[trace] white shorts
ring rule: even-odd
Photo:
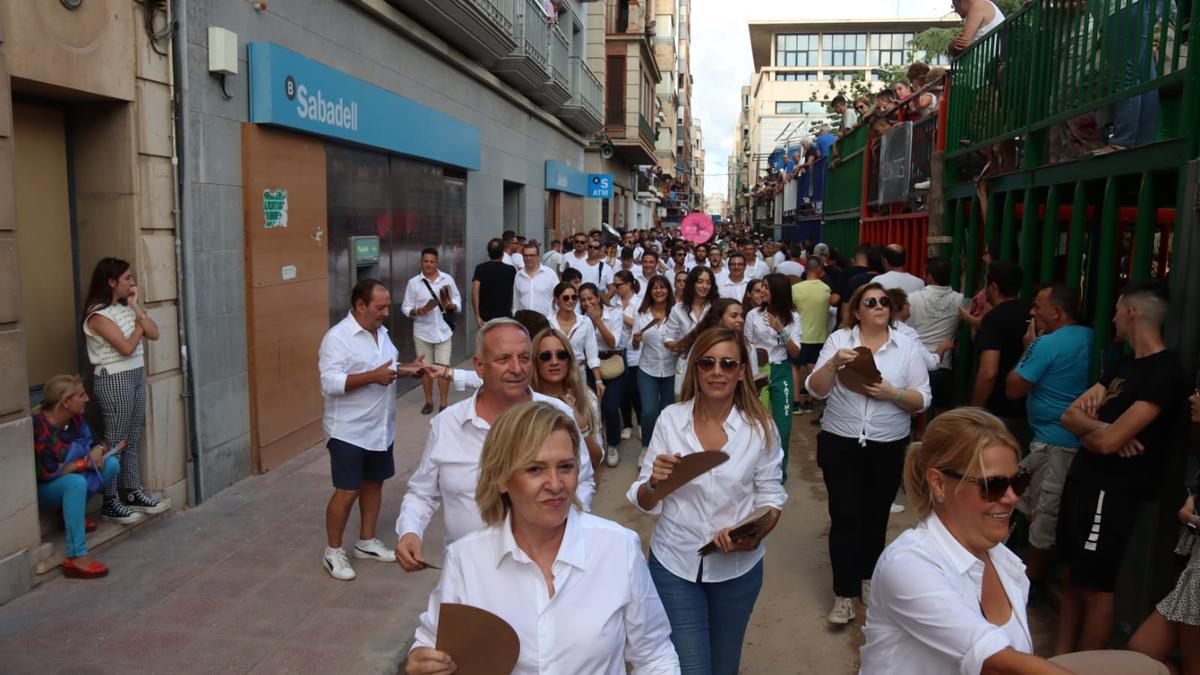
[[[414,337],[417,358],[424,356],[424,363],[429,364],[446,365],[450,365],[451,351],[451,340],[448,339],[439,343],[435,343],[427,342],[418,338]]]

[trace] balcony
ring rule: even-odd
[[[652,126],[645,116],[639,113],[638,118],[638,127],[639,133],[642,139],[651,145],[655,144],[657,140],[657,134]]]
[[[516,20],[516,2],[525,0],[388,0],[388,2],[423,24],[448,42],[488,68],[493,67],[500,59],[509,55],[518,47],[514,34],[514,24]]]
[[[574,129],[585,134],[592,134],[601,131],[604,127],[603,102],[603,88],[582,57],[571,57],[570,62],[570,88],[572,95],[568,102],[558,111],[558,116]]]
[[[571,61],[569,41],[556,24],[550,32],[549,51],[549,65],[547,77],[544,82],[544,86],[530,93],[531,97],[555,113],[570,100],[572,93],[570,78]]]
[[[548,33],[549,29],[546,15],[536,0],[515,0],[516,4],[512,35],[515,45],[511,52],[499,59],[492,69],[499,76],[524,93],[531,95],[543,89],[550,78],[550,62]]]

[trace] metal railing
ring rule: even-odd
[[[515,51],[518,55],[529,58],[544,68],[549,68],[548,43],[548,25],[545,14],[536,0],[522,0],[518,7],[518,12],[514,35],[518,45]]]
[[[599,120],[603,120],[603,86],[588,66],[585,59],[581,57],[571,57],[572,67],[571,71],[574,82],[572,88],[573,95],[571,103],[587,109]]]
[[[556,24],[551,31],[549,67],[550,79],[567,91],[570,87],[570,46],[567,38]]]
[[[499,25],[508,34],[513,34],[515,11],[515,0],[469,0],[469,2]]]
[[[643,114],[639,113],[638,118],[638,124],[639,132],[642,137],[648,144],[653,145],[656,143],[656,135],[653,127]]]
[[[913,123],[911,152],[910,159],[910,180],[909,187],[911,192],[914,185],[930,179],[931,175],[931,163],[937,140],[937,125],[938,119],[936,115],[931,115]]]
[[[862,180],[864,155],[870,129],[865,124],[853,130],[834,144],[833,160],[828,167],[825,180],[824,210],[826,213],[857,212],[861,207],[863,192]]]
[[[1173,0],[1034,0],[1020,9],[998,27],[979,39],[953,62],[947,155],[948,159],[1010,139],[1028,135],[1139,94],[1180,86],[1187,75],[1187,56],[1196,34],[1197,13],[1193,11],[1187,23],[1182,23]],[[1188,110],[1173,112],[1157,130],[1158,138],[1194,137],[1194,120],[1187,120]],[[1042,149],[1036,145],[1025,150],[1035,166],[1042,162]]]

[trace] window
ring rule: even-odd
[[[880,33],[871,35],[871,65],[878,66],[903,65],[909,63],[909,43],[913,37],[913,33]]]
[[[607,55],[606,60],[606,125],[625,126],[625,74],[625,55]]]
[[[834,34],[825,36],[826,43],[824,64],[835,66],[862,66],[867,64],[866,52],[867,48],[867,36],[863,34]]]
[[[817,72],[776,72],[775,77],[776,81],[815,81],[819,79]]]
[[[817,101],[781,101],[776,102],[775,109],[776,114],[798,114],[819,115],[827,112],[825,104]]]
[[[827,78],[836,81],[850,81],[854,79],[856,75],[860,75],[862,73],[858,72],[844,71],[840,72],[826,71],[825,74]]]
[[[818,65],[819,43],[819,36],[811,34],[776,35],[776,57],[774,65],[784,67],[814,67]]]

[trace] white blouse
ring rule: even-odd
[[[605,306],[602,311],[602,322],[615,339],[616,345],[610,347],[597,330],[596,339],[600,351],[610,351],[624,349],[628,343],[631,330],[624,323],[624,311],[618,298],[613,305]]]
[[[567,335],[574,353],[576,361],[582,368],[585,363],[587,368],[599,368],[600,362],[595,328],[588,317],[581,315],[577,315],[571,330]],[[550,326],[557,330],[562,331],[556,313],[547,316]]]
[[[702,558],[697,552],[722,529],[735,526],[759,508],[767,506],[781,509],[788,496],[781,483],[783,451],[774,423],[769,426],[770,439],[764,439],[757,427],[736,408],[732,409],[723,426],[727,436],[726,445],[719,449],[730,455],[729,460],[681,487],[646,512],[637,502],[638,489],[650,479],[654,460],[660,454],[691,454],[705,451],[694,429],[693,412],[695,399],[665,407],[658,419],[637,479],[628,490],[627,497],[640,511],[659,516],[650,548],[656,558],[668,571],[685,580],[695,581],[704,560],[702,582],[718,582],[737,578],[750,571],[764,556],[765,547],[731,553],[713,553]]]
[[[746,315],[744,330],[747,341],[751,349],[761,348],[767,351],[769,363],[774,364],[786,363],[788,359],[786,344],[780,344],[776,332],[767,324],[767,311],[760,307],[752,310]],[[801,345],[802,323],[798,313],[793,310],[791,323],[783,327],[784,334],[798,347]]]
[[[625,344],[626,353],[625,355],[627,367],[634,367],[639,365],[640,361],[640,354],[641,350],[640,345],[635,349],[632,341],[633,325],[625,327]],[[622,324],[627,316],[636,324],[640,302],[636,297],[630,299],[629,306],[622,306],[620,298],[615,301],[615,306],[622,309]]]
[[[570,674],[626,675],[626,660],[632,664],[632,673],[643,675],[679,674],[679,661],[670,638],[671,627],[651,577],[636,533],[615,523],[571,509],[557,557],[552,565],[554,595],[551,599],[543,572],[515,542],[511,528],[511,513],[502,525],[485,528],[457,541],[447,549],[442,575],[416,630],[413,647],[435,647],[441,603],[445,602],[472,605],[497,615],[515,629],[521,646],[514,675]]]
[[[699,321],[703,320],[712,304],[706,304],[699,314],[694,314],[691,307],[685,307],[680,303],[676,303],[672,308],[667,320],[666,339],[676,343],[689,333]]]
[[[821,419],[822,430],[847,438],[856,438],[864,447],[867,441],[884,442],[896,441],[908,436],[911,430],[912,415],[893,402],[874,399],[847,389],[836,377],[829,393],[825,396],[817,396],[811,385],[811,379],[841,348],[852,349],[862,345],[858,326],[851,329],[840,329],[831,334],[820,351],[813,373],[805,381],[806,390],[816,398],[828,398],[828,403]],[[880,350],[874,353],[874,360],[883,378],[896,388],[919,391],[923,399],[921,411],[930,406],[931,396],[924,346],[911,338],[889,329],[889,337]]]
[[[659,322],[652,326],[649,325],[655,321],[651,310],[638,313],[632,333],[642,332],[642,336],[639,363],[640,371],[654,377],[666,377],[674,375],[678,356],[664,345],[667,338],[665,322]]]
[[[1009,646],[1022,653],[1032,653],[1033,649],[1026,612],[1029,584],[1022,561],[1001,543],[987,552],[1012,608],[1012,619],[1003,627],[988,623],[981,610],[984,563],[965,549],[946,529],[936,513],[902,534],[883,552],[874,571],[864,633],[867,641],[861,649],[861,675],[911,673],[955,675],[980,672],[986,659]]]

